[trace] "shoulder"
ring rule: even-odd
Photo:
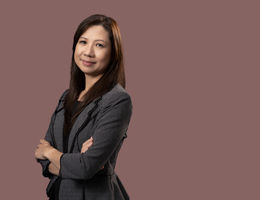
[[[69,91],[69,89],[65,89],[60,96],[59,101],[64,101],[66,95]]]
[[[102,96],[101,105],[102,108],[109,107],[118,104],[122,102],[126,102],[126,104],[132,108],[132,103],[131,98],[128,92],[119,84],[119,83],[115,85],[110,91],[106,93]]]
[[[132,101],[129,93],[118,83],[113,87],[113,88],[102,96],[100,103],[100,107],[103,108],[117,104],[121,102],[125,102],[125,100],[132,109]],[[69,91],[69,88],[63,91],[60,97],[59,101],[64,101],[66,95]]]

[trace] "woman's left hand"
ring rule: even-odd
[[[40,142],[40,144],[38,144],[36,149],[35,152],[35,158],[44,160],[47,159],[46,154],[48,152],[53,149],[54,149],[50,144],[49,142],[43,139],[41,139]]]

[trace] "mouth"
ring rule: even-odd
[[[81,60],[83,64],[83,65],[88,66],[94,65],[96,62],[94,62],[83,60],[81,58]]]

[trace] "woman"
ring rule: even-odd
[[[50,199],[71,200],[93,199],[116,200],[124,200],[130,198],[120,180],[114,171],[118,153],[122,145],[123,141],[127,136],[127,130],[132,113],[132,104],[131,99],[125,88],[125,79],[121,39],[120,32],[116,21],[109,17],[102,15],[93,15],[81,21],[74,35],[73,50],[71,68],[71,76],[69,89],[65,90],[60,98],[56,109],[51,118],[50,124],[46,134],[45,139],[41,139],[35,151],[35,157],[42,167],[43,176],[48,177],[50,181],[46,190]]]

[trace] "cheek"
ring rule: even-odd
[[[74,54],[74,59],[76,63],[77,61],[78,63],[79,59],[80,52],[78,48],[76,48]]]
[[[104,52],[102,56],[102,62],[107,63],[110,61],[110,52]]]
[[[74,60],[77,65],[79,65],[78,60],[78,58],[75,51],[74,56]]]

